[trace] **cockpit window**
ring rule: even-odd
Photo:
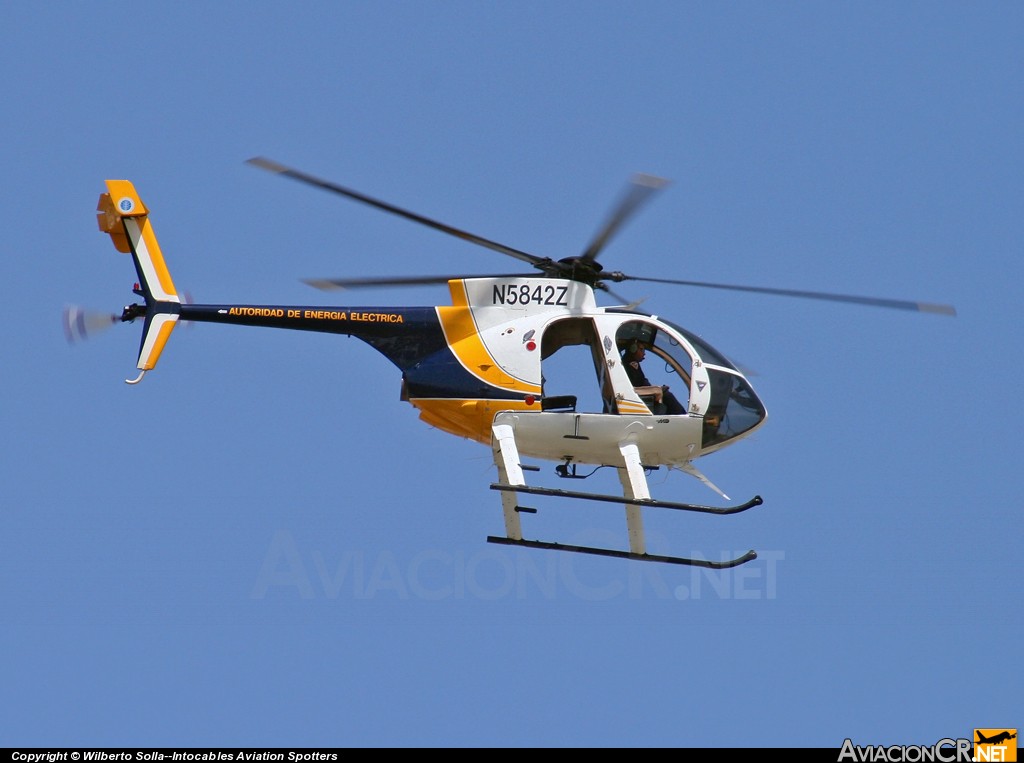
[[[704,362],[732,369],[738,371],[739,369],[724,356],[708,344],[698,336],[687,330],[662,318],[661,320],[677,331],[688,341],[694,346]]]
[[[655,325],[644,321],[630,321],[621,325],[617,331],[616,339],[626,372],[636,391],[648,406],[655,405],[651,409],[655,414],[682,415],[687,411],[693,359],[680,341]]]
[[[741,376],[712,368],[707,368],[711,386],[711,400],[704,417],[703,434],[703,447],[708,447],[745,433],[763,421],[766,415],[766,410],[749,385]]]

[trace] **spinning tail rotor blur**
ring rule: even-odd
[[[116,314],[89,310],[77,305],[68,305],[63,308],[62,319],[63,331],[69,344],[75,344],[86,340],[109,329],[121,321],[121,317]]]

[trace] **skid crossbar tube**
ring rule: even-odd
[[[557,543],[522,539],[518,540],[499,536],[488,536],[487,541],[495,544],[510,545],[552,550],[565,551],[643,561],[667,563],[716,569],[725,569],[735,567],[757,558],[756,552],[752,550],[735,559],[719,562],[670,556],[650,554],[639,554],[626,551],[593,547],[561,544]]]
[[[494,490],[505,491],[569,498],[603,501],[621,504],[626,504],[725,515],[738,513],[762,504],[763,500],[759,495],[743,504],[730,507],[717,507],[662,501],[654,499],[632,499],[621,496],[615,496],[522,485],[512,485],[497,483],[491,483],[490,488]]]

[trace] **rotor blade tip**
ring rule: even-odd
[[[245,161],[246,163],[272,172],[279,173],[285,172],[287,168],[282,165],[265,158],[266,157],[253,157]]]
[[[634,175],[632,180],[634,184],[650,187],[656,189],[661,188],[669,184],[670,180],[656,176],[643,173],[638,173]]]
[[[918,303],[918,311],[952,316],[956,316],[957,314],[955,307],[948,305],[928,303]]]
[[[326,291],[338,290],[342,290],[343,287],[340,286],[327,279],[302,279],[303,283],[318,289]]]

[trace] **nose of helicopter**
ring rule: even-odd
[[[717,448],[730,441],[738,439],[749,434],[762,424],[767,419],[767,411],[750,384],[741,374],[718,369],[708,368],[711,391],[711,400],[704,418],[703,433],[703,449]]]

